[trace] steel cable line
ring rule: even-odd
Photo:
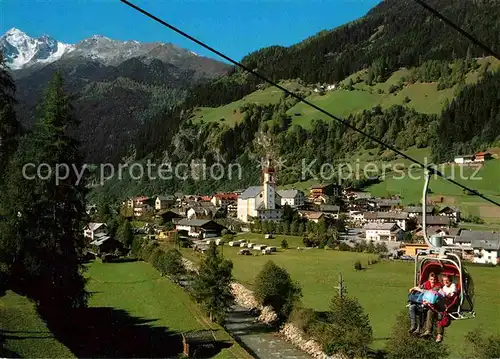
[[[385,143],[379,139],[362,131],[348,122],[332,114],[302,97],[290,91],[284,87],[240,63],[234,60],[217,50],[161,19],[138,6],[126,0],[119,0],[123,3],[161,24],[194,42],[228,61],[246,71],[286,93],[292,97],[310,106],[318,111],[350,128],[377,143],[387,148],[401,156],[418,165],[432,174],[435,174],[467,191],[474,193],[479,197],[495,205],[500,207],[500,203],[483,195],[478,191],[465,186],[451,178],[446,177],[443,173],[431,166],[427,166],[415,159],[407,155],[401,151]]]
[[[457,31],[462,35],[478,46],[491,55],[500,61],[499,55],[490,48],[469,33],[464,30],[430,6],[422,0],[412,0],[427,10],[435,16],[443,21],[443,22]]]

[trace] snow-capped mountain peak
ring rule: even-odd
[[[5,62],[10,69],[15,70],[23,69],[35,65],[45,65],[59,60],[64,61],[74,61],[87,60],[101,63],[106,66],[116,66],[132,58],[140,58],[144,60],[158,59],[174,65],[182,63],[187,57],[200,57],[195,53],[169,43],[156,42],[144,43],[133,40],[123,41],[111,39],[102,35],[94,35],[80,41],[74,45],[64,44],[45,34],[37,38],[32,38],[17,28],[12,28],[0,37],[0,50],[4,55]]]
[[[31,66],[37,63],[49,63],[57,60],[63,55],[73,50],[75,46],[62,43],[45,34],[38,38],[32,38],[22,31],[16,28],[12,28],[0,37],[0,47],[7,65],[10,69],[15,70]]]

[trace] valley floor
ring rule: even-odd
[[[373,349],[383,349],[389,337],[397,315],[401,311],[406,311],[406,302],[408,290],[413,284],[414,266],[413,262],[385,261],[372,265],[367,265],[368,259],[377,257],[372,254],[333,251],[324,249],[296,250],[298,246],[303,247],[302,237],[276,235],[276,239],[266,239],[260,234],[243,234],[237,236],[255,243],[280,247],[281,239],[287,239],[290,249],[285,250],[279,249],[274,255],[259,255],[247,256],[237,255],[240,248],[224,246],[223,253],[226,258],[232,260],[234,264],[233,274],[236,280],[251,289],[256,276],[267,261],[271,260],[288,271],[293,279],[298,281],[303,289],[303,305],[316,310],[326,310],[333,295],[336,290],[338,275],[341,271],[349,295],[356,297],[369,315],[374,334]],[[453,322],[445,331],[445,342],[450,348],[451,354],[450,358],[459,358],[464,349],[464,337],[467,332],[480,328],[489,334],[500,333],[500,298],[495,294],[500,276],[500,268],[468,266],[469,271],[473,277],[475,285],[476,319]],[[353,264],[358,258],[366,269],[361,271],[354,271]],[[192,250],[184,250],[182,254],[192,260],[199,260]]]

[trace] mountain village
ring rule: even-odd
[[[307,222],[335,222],[340,225],[339,239],[352,247],[358,242],[384,243],[389,250],[390,258],[412,260],[418,252],[427,250],[428,246],[424,241],[421,205],[404,206],[398,196],[390,198],[375,198],[369,193],[328,183],[312,186],[308,194],[298,189],[277,189],[275,182],[275,171],[269,159],[262,171],[262,185],[228,193],[216,193],[212,195],[187,195],[179,194],[133,197],[122,203],[122,211],[129,220],[145,222],[144,229],[136,229],[136,233],[142,232],[150,238],[168,242],[176,234],[190,240],[193,248],[204,250],[212,240],[218,245],[225,245],[223,235],[227,232],[236,234],[235,240],[230,241],[227,245],[245,248],[241,253],[248,253],[248,248],[266,255],[276,251],[276,247],[262,244],[237,240],[237,233],[251,232],[251,226],[257,222],[281,222],[286,207],[297,212],[300,218]],[[459,208],[437,202],[443,199],[433,198],[428,200],[426,208],[426,228],[428,236],[446,246],[456,247],[464,260],[476,263],[497,265],[500,261],[500,233],[494,232],[460,229],[461,216]],[[107,234],[105,223],[89,223],[84,234],[99,253],[114,250],[119,243]],[[275,232],[264,233],[263,238],[272,238]],[[88,213],[92,216],[96,206],[89,206]]]

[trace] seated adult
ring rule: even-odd
[[[439,292],[444,298],[444,303],[438,303],[437,309],[441,311],[441,309],[445,309],[440,307],[444,304],[450,303],[451,301],[457,293],[457,289],[455,284],[451,282],[449,276],[443,274],[442,278],[443,285]],[[426,331],[432,332],[432,325],[433,321],[437,319],[437,313],[433,311],[428,311],[433,313],[428,314],[426,325]],[[438,323],[437,328],[437,333],[436,342],[440,343],[443,339],[444,331],[444,326]]]
[[[457,293],[457,289],[455,283],[452,283],[448,275],[443,275],[441,279],[443,284],[440,290],[440,291],[445,298],[449,299],[453,298],[456,294]]]
[[[413,287],[409,289],[409,301],[410,299],[409,309],[410,321],[411,323],[409,333],[418,333],[420,330],[420,313],[417,309],[419,304],[411,299],[416,298],[412,295],[416,292],[421,293],[432,290],[437,291],[441,288],[441,284],[439,282],[435,273],[431,272],[429,275],[428,280],[421,285],[417,287]]]

